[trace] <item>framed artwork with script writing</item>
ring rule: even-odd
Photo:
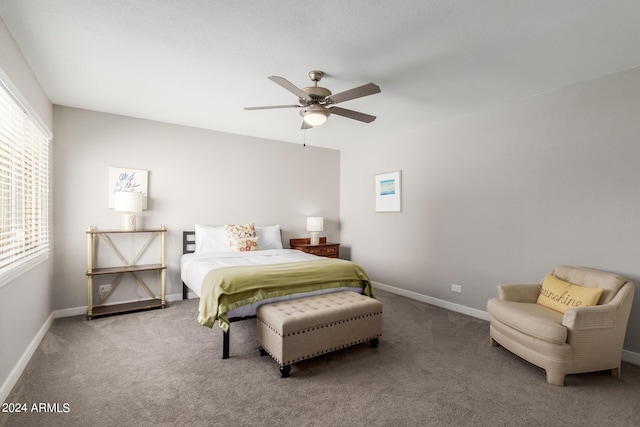
[[[109,170],[109,191],[108,208],[114,208],[114,192],[137,192],[143,194],[143,210],[147,210],[148,182],[148,171],[128,168],[110,167]]]

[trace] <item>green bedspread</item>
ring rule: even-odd
[[[265,299],[298,293],[309,292],[327,288],[352,287],[361,287],[365,295],[375,298],[371,284],[364,270],[358,265],[350,261],[326,258],[328,259],[265,265],[228,267],[213,270],[205,276],[201,290],[198,321],[203,326],[212,327],[217,319],[220,327],[225,331],[229,330],[228,312],[234,308]]]

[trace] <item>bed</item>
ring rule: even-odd
[[[196,225],[195,231],[183,231],[183,254],[181,260],[181,276],[183,283],[183,299],[187,299],[189,289],[200,298],[198,320],[201,325],[211,328],[216,324],[223,332],[223,359],[228,358],[230,353],[230,329],[233,322],[254,318],[258,307],[266,303],[348,290],[374,297],[372,286],[363,269],[356,264],[346,260],[325,258],[295,250],[283,248],[280,226],[255,227],[254,236],[260,250],[230,250],[227,230],[222,226]],[[244,247],[249,248],[246,237],[242,239]]]

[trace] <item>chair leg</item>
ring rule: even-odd
[[[619,366],[610,370],[611,375],[615,378],[620,379],[620,368]]]
[[[555,372],[550,370],[546,370],[546,377],[547,383],[553,385],[562,387],[563,385],[564,387],[564,382],[565,374],[559,372]]]
[[[490,338],[490,343],[491,347],[499,347],[499,343],[496,341],[491,337]]]

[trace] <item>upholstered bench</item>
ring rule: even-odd
[[[302,298],[262,305],[257,310],[256,334],[261,356],[269,354],[280,366],[280,371],[283,378],[288,377],[293,363],[346,347],[368,341],[373,349],[377,347],[382,325],[382,303],[373,298],[349,291],[343,291]]]

